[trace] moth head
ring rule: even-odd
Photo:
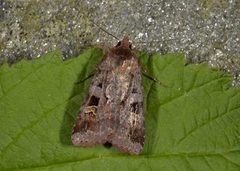
[[[130,41],[129,40],[128,36],[125,36],[122,41],[119,41],[116,46],[118,48],[119,47],[125,49],[131,49],[132,51],[132,45]]]
[[[134,56],[134,52],[132,48],[132,45],[129,40],[128,36],[126,36],[121,40],[123,41],[118,42],[118,43],[115,47],[111,49],[112,54],[119,60],[120,59],[122,63],[124,61],[122,60],[130,59]]]

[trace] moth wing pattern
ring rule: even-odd
[[[118,148],[122,151],[133,154],[139,154],[143,148],[144,142],[144,120],[143,97],[143,89],[141,69],[138,60],[133,51],[127,37],[123,37],[125,38],[120,42],[107,53],[105,55],[98,67],[95,75],[93,79],[87,96],[82,106],[81,107],[73,130],[72,139],[73,144],[83,146],[91,146],[97,144],[103,144],[107,142]]]
[[[119,118],[115,125],[115,131],[114,136],[111,143],[123,151],[135,154],[137,154],[143,149],[144,141],[144,121],[143,94],[142,77],[140,68],[135,68],[133,72],[129,82],[131,83],[129,86],[128,92],[126,98],[122,104],[121,104],[119,112],[120,113]]]
[[[92,145],[104,143],[104,139],[106,139],[106,135],[104,135],[103,128],[99,127],[102,126],[100,122],[101,120],[101,114],[98,114],[102,111],[102,107],[103,106],[99,105],[100,101],[104,101],[104,95],[103,97],[104,92],[102,88],[102,81],[105,74],[101,73],[102,72],[97,72],[94,76],[93,80],[86,98],[83,104],[80,109],[79,113],[76,120],[72,134],[72,140],[73,144],[77,145],[86,146],[92,146]]]

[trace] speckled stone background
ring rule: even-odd
[[[55,49],[60,48],[64,54],[64,58],[68,58],[80,54],[82,50],[90,46],[115,44],[117,41],[114,36],[120,39],[125,35],[129,35],[135,47],[140,50],[145,50],[151,53],[158,51],[162,53],[175,52],[181,51],[185,53],[189,63],[193,63],[208,62],[211,66],[220,68],[231,73],[234,77],[233,85],[240,85],[240,0],[168,0],[169,1],[161,0],[125,0],[121,1],[117,0],[61,0],[0,0],[0,63],[6,60],[9,62],[15,62],[23,57],[30,58],[35,58]]]

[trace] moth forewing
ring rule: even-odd
[[[73,144],[81,146],[92,146],[98,144],[110,143],[122,151],[133,154],[139,154],[143,148],[144,142],[144,120],[143,97],[143,89],[141,69],[137,57],[131,48],[131,44],[129,42],[128,37],[124,37],[124,39],[106,53],[102,61],[99,65],[92,81],[89,91],[85,100],[80,109],[74,128],[73,127],[72,140]]]

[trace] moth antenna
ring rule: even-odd
[[[93,24],[95,25],[101,30],[111,36],[118,40],[121,40],[119,38],[109,32],[105,29],[99,25],[92,21]]]
[[[166,88],[168,88],[168,86],[167,86],[157,79],[149,75],[145,72],[142,72],[143,76],[144,76],[150,80],[151,80]]]

